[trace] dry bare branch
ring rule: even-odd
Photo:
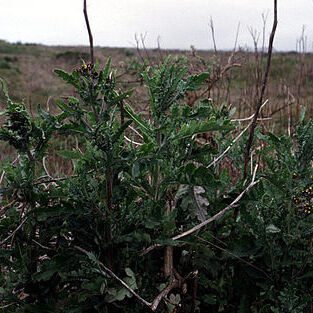
[[[128,137],[124,135],[124,139],[129,142],[135,145],[139,146],[143,145],[143,143],[139,143],[133,140],[128,138]]]
[[[253,119],[254,115],[253,113],[250,117],[238,119],[233,119],[230,121],[234,122],[238,121],[237,122],[247,121]],[[260,109],[260,112],[264,106],[268,103],[268,98],[262,105]],[[256,119],[259,121],[260,120],[268,120],[272,118],[269,117],[267,118],[260,118]]]
[[[255,127],[256,127],[257,120],[263,101],[263,99],[265,91],[267,84],[269,73],[271,62],[273,43],[277,26],[278,22],[277,17],[277,0],[274,0],[274,18],[272,30],[270,35],[268,51],[266,69],[264,74],[261,92],[255,113],[253,118],[249,137],[247,142],[245,154],[244,173],[244,178],[248,177],[247,176],[247,172],[249,160],[249,156],[254,136]]]
[[[227,254],[231,255],[232,257],[236,258],[246,264],[252,267],[258,271],[259,271],[265,275],[265,276],[271,280],[273,280],[264,270],[254,265],[253,263],[249,262],[233,253],[229,251],[228,250],[221,247],[203,238],[196,235],[193,237],[197,238],[202,241],[222,251]]]

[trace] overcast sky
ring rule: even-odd
[[[162,48],[170,49],[174,48],[187,49],[192,45],[199,49],[213,49],[212,37],[209,26],[210,16],[214,23],[216,43],[218,49],[232,49],[234,45],[238,23],[240,23],[238,45],[252,47],[253,43],[247,28],[251,27],[261,33],[259,41],[261,46],[262,40],[262,14],[268,14],[266,35],[267,39],[272,26],[273,12],[273,0],[110,0],[87,0],[89,17],[94,39],[94,44],[100,46],[130,47],[135,46],[135,36],[145,35],[146,47],[156,47],[158,36]],[[89,45],[83,14],[83,0],[0,0],[0,39],[15,42],[41,43],[49,45]],[[278,16],[279,22],[274,45],[276,50],[296,50],[296,40],[301,36],[303,25],[307,39],[307,50],[312,52],[313,32],[313,0],[278,0]]]

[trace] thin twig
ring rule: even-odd
[[[15,203],[18,202],[18,199],[15,199],[8,204],[2,207],[0,211],[0,216],[4,215],[9,208]]]
[[[172,276],[171,280],[168,286],[164,288],[161,292],[154,300],[151,306],[151,309],[152,311],[156,311],[157,308],[162,299],[166,298],[170,291],[175,288],[179,287],[179,281],[174,278],[174,276]]]
[[[2,183],[3,179],[5,175],[5,170],[3,170],[3,171],[0,178],[0,186]]]
[[[0,309],[3,309],[16,304],[18,303],[9,303],[11,304],[4,305],[0,307]]]
[[[150,308],[151,308],[152,304],[145,300],[138,294],[129,286],[112,271],[104,265],[101,261],[97,260],[99,265],[113,278],[117,281],[132,294],[142,303]],[[74,248],[78,250],[88,256],[89,252],[82,248],[78,246],[74,246]]]
[[[213,160],[207,167],[208,168],[212,167],[210,166],[215,166],[215,165],[219,160],[223,158],[226,153],[228,152],[235,142],[239,140],[241,136],[245,133],[250,126],[251,126],[252,122],[250,122],[245,128],[231,143],[224,151],[221,155]]]
[[[249,160],[249,156],[254,136],[254,132],[256,127],[257,120],[260,109],[262,105],[264,95],[267,84],[269,73],[271,62],[271,60],[273,45],[274,38],[278,22],[277,17],[277,0],[274,0],[274,18],[272,30],[270,35],[268,51],[266,70],[265,71],[263,81],[261,92],[257,106],[252,123],[250,133],[250,135],[247,142],[245,154],[244,169],[244,180],[247,176],[247,172]]]
[[[33,238],[32,241],[42,248],[47,250],[51,250],[54,251],[54,249],[52,248],[50,248],[41,244],[35,240]]]
[[[257,270],[261,272],[268,278],[271,280],[273,280],[264,270],[256,266],[250,262],[249,262],[233,253],[207,240],[206,240],[203,238],[196,235],[193,236],[209,244],[218,249],[219,249],[227,254],[228,254],[252,267]]]
[[[126,139],[126,141],[127,141],[138,146],[144,145],[142,144],[144,143],[140,143],[133,141],[133,140],[128,138],[128,137],[124,135],[124,139]]]
[[[259,182],[260,181],[255,181],[255,177],[258,166],[259,165],[256,165],[251,183],[249,184],[245,190],[241,192],[239,196],[229,205],[224,209],[219,212],[212,217],[201,223],[197,225],[185,232],[181,234],[175,236],[170,239],[173,240],[177,240],[182,238],[200,229],[210,223],[221,218],[223,216],[234,207],[238,203],[245,193],[247,193],[253,186]]]
[[[2,241],[0,242],[0,246],[1,246],[12,237],[13,237],[18,230],[24,225],[28,218],[25,218],[15,230],[6,238]]]
[[[45,161],[48,156],[44,156],[46,157],[43,157],[42,163],[43,165],[43,169],[44,167],[45,172],[49,178],[53,178],[52,177],[49,173],[46,166]]]
[[[240,25],[240,21],[237,26],[237,28],[235,40],[233,52],[235,52],[237,48],[237,44],[239,35]]]
[[[143,139],[143,137],[136,129],[131,126],[128,126],[128,128],[134,131],[139,137]]]
[[[47,180],[39,181],[35,183],[34,184],[34,185],[38,185],[43,184],[56,182],[61,181],[67,180],[69,179],[78,177],[78,175],[73,175],[71,176],[59,178],[56,178]]]
[[[216,42],[215,40],[214,25],[212,16],[210,16],[210,21],[209,25],[211,30],[213,45],[214,45],[214,50],[216,54],[217,52]]]
[[[235,121],[239,122],[251,120],[254,118],[254,114],[252,114],[252,115],[246,118],[237,119],[233,119],[230,121],[235,122],[237,122]],[[268,98],[262,105],[260,109],[260,112],[264,106],[268,103]],[[269,117],[267,118],[260,118],[256,119],[259,121],[260,120],[268,120],[272,118]]]

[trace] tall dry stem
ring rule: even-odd
[[[255,111],[254,116],[251,127],[249,136],[246,147],[244,165],[244,171],[243,176],[245,180],[247,176],[248,165],[250,157],[249,157],[252,144],[254,136],[255,127],[256,127],[257,120],[263,101],[264,94],[266,89],[271,62],[273,43],[277,26],[278,22],[277,15],[277,0],[274,0],[274,19],[272,29],[269,40],[269,45],[268,49],[267,62],[266,68],[263,79],[262,87],[258,103]]]

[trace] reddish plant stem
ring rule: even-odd
[[[259,99],[256,110],[255,111],[250,130],[250,134],[247,142],[245,154],[244,169],[243,178],[246,179],[247,177],[249,158],[250,160],[250,151],[251,149],[254,136],[255,127],[256,127],[257,120],[263,101],[263,99],[267,84],[271,62],[272,51],[274,38],[278,22],[277,17],[277,0],[274,0],[274,18],[272,30],[270,35],[268,51],[266,68],[263,79],[262,87]]]
[[[89,38],[90,46],[90,52],[91,64],[94,64],[94,59],[93,42],[93,38],[89,22],[87,11],[87,5],[86,0],[84,0],[84,8],[83,10],[86,24]]]

